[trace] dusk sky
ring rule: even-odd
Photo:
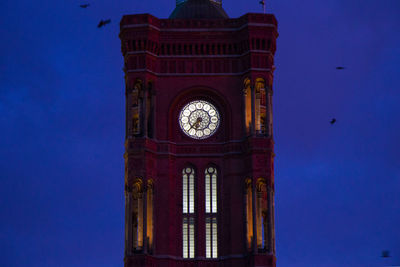
[[[175,0],[149,1],[90,1],[87,9],[80,8],[81,1],[53,1],[1,0],[0,5],[0,200],[0,266],[61,266],[123,266],[124,240],[124,148],[125,106],[123,59],[120,49],[119,22],[124,14],[149,13],[160,18],[167,18],[175,7]],[[274,106],[276,243],[278,267],[365,267],[400,266],[400,0],[300,0],[266,1],[268,11],[277,17],[279,35],[275,60],[273,107]],[[229,17],[235,18],[249,12],[263,12],[259,1],[223,0],[223,6]],[[100,29],[96,27],[100,20],[111,18],[111,23]],[[391,258],[380,258],[382,250],[390,250]],[[338,120],[333,126],[329,122],[333,117]],[[336,70],[336,66],[344,66],[345,70]]]

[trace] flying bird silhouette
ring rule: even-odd
[[[106,19],[108,20],[101,20],[97,26],[99,28],[100,28],[106,25],[107,23],[108,25],[111,21],[111,19]]]
[[[89,4],[83,4],[79,6],[82,8],[86,8],[91,5]]]
[[[336,121],[335,117],[334,119],[333,117],[332,120],[331,119],[330,123],[332,126]]]
[[[336,67],[337,70],[341,70],[345,69],[345,67],[339,66]]]
[[[382,252],[381,257],[383,258],[387,258],[392,257],[390,255],[390,251],[389,250],[385,250],[383,251]]]

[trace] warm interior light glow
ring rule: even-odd
[[[252,245],[253,235],[253,221],[252,202],[252,189],[251,180],[249,179],[247,180],[246,181],[246,199],[245,197],[246,203],[246,220],[247,238],[248,248],[250,249]]]
[[[266,184],[264,179],[260,179],[257,183],[257,194],[256,211],[257,233],[257,245],[258,249],[265,250],[266,248],[266,236],[268,232],[266,228],[267,218],[266,219],[267,209],[267,189]]]
[[[265,83],[264,79],[260,78],[256,78],[255,91],[255,129],[257,133],[265,133],[265,118],[266,114],[265,97]]]
[[[141,250],[143,247],[143,197],[142,184],[141,180],[138,180],[133,186],[132,196],[133,200],[132,211],[132,223],[133,245],[133,249],[136,250]]]
[[[251,88],[250,81],[248,80],[246,80],[244,87],[244,93],[245,111],[245,124],[247,133],[250,133],[252,120],[251,107]]]
[[[152,249],[153,239],[153,184],[151,180],[148,182],[147,199],[147,236],[148,248],[151,252]]]

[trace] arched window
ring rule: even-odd
[[[244,83],[244,91],[243,89],[244,97],[244,103],[245,111],[244,109],[245,123],[246,132],[248,135],[251,131],[252,123],[252,113],[251,88],[251,84],[249,79],[246,79]]]
[[[195,191],[194,189],[195,185],[195,173],[194,169],[190,167],[187,167],[182,170],[182,211],[183,215],[182,236],[182,240],[183,258],[194,258],[195,256],[195,199],[194,195]]]
[[[255,98],[255,124],[256,132],[258,133],[265,134],[266,132],[266,101],[265,96],[266,98],[265,87],[265,83],[264,79],[260,78],[256,78],[255,93],[256,91]]]
[[[141,251],[143,248],[143,184],[141,179],[137,179],[135,183],[133,184],[132,195],[133,200],[132,211],[132,219],[133,249],[135,251]]]
[[[245,184],[245,204],[246,224],[246,234],[247,246],[249,250],[251,249],[253,240],[253,210],[252,203],[253,205],[252,197],[253,199],[252,188],[252,184],[251,179],[246,179]]]
[[[129,101],[128,105],[130,105],[130,112],[131,120],[127,121],[130,123],[128,125],[129,131],[128,135],[140,135],[141,133],[141,128],[142,124],[141,120],[141,116],[143,104],[142,93],[142,81],[140,80],[136,80],[134,84],[134,87],[131,93],[131,98],[127,101]]]
[[[206,223],[205,227],[206,231],[206,258],[218,258],[218,241],[217,210],[217,169],[213,167],[208,167],[205,171],[205,201]]]

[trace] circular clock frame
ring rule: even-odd
[[[195,100],[188,103],[182,108],[180,112],[178,121],[181,129],[186,135],[194,139],[198,139],[199,140],[208,138],[212,136],[218,130],[220,123],[220,115],[217,109],[214,105],[207,101],[201,100]]]

